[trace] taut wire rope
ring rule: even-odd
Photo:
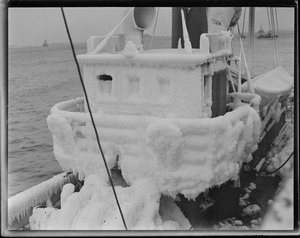
[[[126,224],[117,196],[114,186],[108,167],[105,157],[104,153],[101,146],[99,137],[95,124],[93,116],[91,110],[90,106],[89,101],[84,83],[82,77],[80,69],[79,64],[76,57],[75,51],[72,40],[69,30],[64,11],[62,7],[61,6],[61,11],[63,16],[64,22],[68,36],[70,43],[73,55],[77,68],[80,80],[84,93],[86,100],[87,106],[91,120],[93,127],[93,128],[95,132],[96,138],[102,157],[109,179],[118,208],[124,225],[125,229],[128,230]]]
[[[152,45],[153,41],[156,28],[158,17],[159,12],[159,8],[158,8],[156,16],[155,23],[152,35],[150,46],[149,48],[152,49]]]

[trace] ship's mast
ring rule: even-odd
[[[254,43],[254,36],[255,18],[255,9],[254,7],[250,7],[249,10],[249,17],[248,34],[248,48],[247,52],[248,52],[247,62],[249,71],[252,76],[252,67],[253,61]]]

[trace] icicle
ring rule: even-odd
[[[239,68],[238,83],[238,93],[242,92],[241,91],[241,51],[240,49],[239,64]],[[235,96],[233,96],[233,107],[235,108],[242,103],[241,102],[241,101],[239,97]],[[234,94],[231,95],[236,95],[236,93],[235,91]]]
[[[255,169],[258,173],[259,172],[261,168],[265,161],[265,157],[264,159],[263,157],[257,165]]]
[[[57,175],[52,178],[37,185],[18,194],[8,199],[8,225],[12,225],[14,221],[19,220],[26,216],[28,213],[33,207],[44,203],[54,195],[57,191],[61,190],[63,185],[67,183],[74,182],[76,178],[72,175],[66,176],[66,172],[61,174]]]
[[[182,49],[181,42],[181,38],[179,38],[178,43],[178,47],[176,48],[181,49]]]
[[[234,92],[236,92],[235,86],[234,85],[233,78],[232,78],[230,70],[228,69],[227,73],[228,73],[231,84]]]
[[[240,94],[241,90],[241,53],[242,55],[241,51],[242,52],[240,48],[239,61],[239,68],[238,83],[238,91]]]

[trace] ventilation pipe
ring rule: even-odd
[[[143,31],[149,29],[153,23],[155,19],[157,12],[157,8],[155,7],[135,7],[131,14],[131,16],[128,16],[125,20],[123,24],[125,43],[125,45],[127,41],[132,41],[135,45],[138,50],[142,50],[143,48],[142,40],[143,36]],[[126,8],[124,12],[124,16],[130,9]]]

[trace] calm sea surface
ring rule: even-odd
[[[46,120],[52,106],[59,102],[83,96],[83,94],[76,67],[69,44],[52,44],[50,42],[49,47],[36,47],[14,48],[9,48],[9,97],[8,108],[9,112],[8,139],[8,196],[10,197],[50,178],[59,173],[63,172],[56,160],[53,154],[53,147],[52,136],[48,129]],[[253,68],[254,74],[260,74],[265,72],[274,68],[274,48],[272,39],[260,39],[255,41],[255,47]],[[286,34],[278,37],[276,45],[280,58],[280,64],[284,68],[292,75],[294,74],[294,38],[293,34]],[[170,47],[171,43],[170,39],[165,38],[153,41],[153,48],[159,48]],[[75,44],[76,54],[82,54],[86,53],[86,44]],[[238,41],[234,40],[235,55],[238,55],[239,49]],[[245,50],[247,49],[247,44],[243,39]]]

